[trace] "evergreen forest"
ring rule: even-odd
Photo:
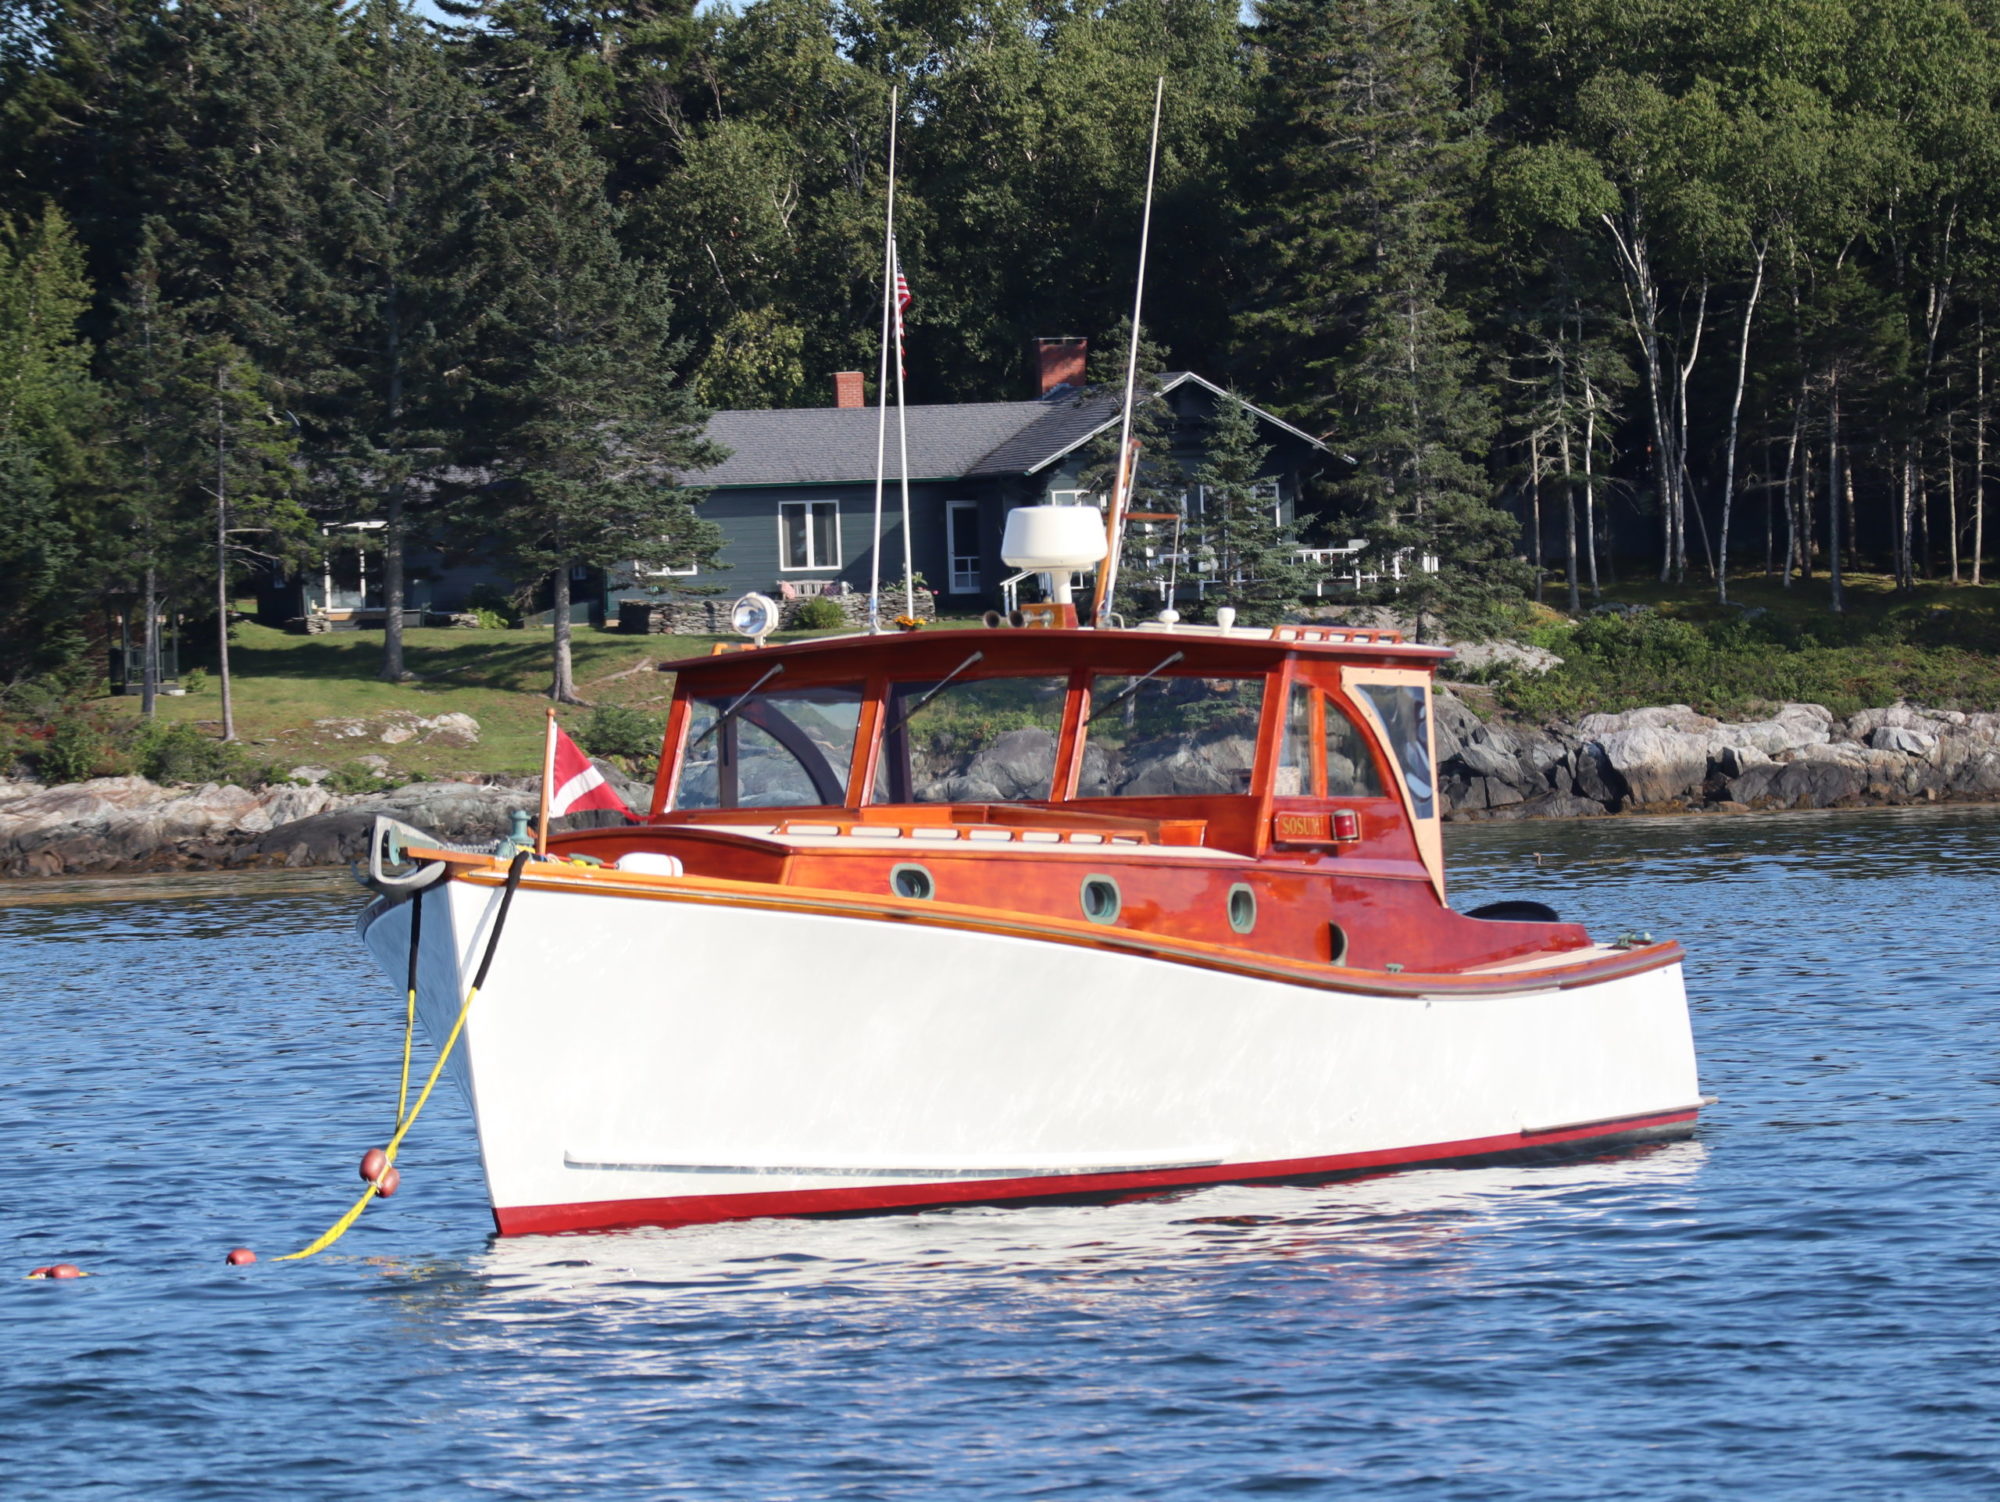
[[[1335,453],[1315,508],[1345,535],[1439,557],[1415,605],[1471,613],[1533,596],[1579,614],[1616,578],[1642,575],[1728,599],[1732,580],[1769,576],[1841,610],[1844,573],[1979,584],[1987,573],[2000,317],[2000,6],[1988,0],[1271,0],[766,0],[735,7],[592,0],[0,0],[0,685],[100,678],[105,618],[166,599],[212,618],[251,572],[312,557],[325,525],[375,522],[391,610],[381,672],[400,677],[401,549],[411,540],[490,555],[562,591],[571,569],[662,548],[679,560],[714,554],[695,494],[664,482],[711,459],[701,428],[710,409],[832,404],[835,371],[877,369],[887,119],[899,99],[898,252],[909,286],[907,385],[912,403],[1021,399],[1035,337],[1080,335],[1111,352],[1131,303],[1154,80],[1167,80],[1144,332],[1157,367],[1196,370],[1327,440]],[[1248,490],[1237,434],[1209,483]]]

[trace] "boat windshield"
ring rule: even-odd
[[[684,810],[750,807],[831,806],[843,803],[863,697],[861,684],[758,689],[747,694],[692,698],[674,805]]]
[[[884,731],[874,793],[876,802],[902,803],[1043,801],[1050,798],[1068,682],[1066,675],[952,679],[891,683],[884,707]]]
[[[1081,797],[1142,797],[1240,794],[1249,791],[1265,685],[1262,677],[1202,677],[1164,674],[1140,680],[1138,676],[1102,675],[1093,679],[1083,763],[1077,794]]]

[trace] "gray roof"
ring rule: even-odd
[[[1070,452],[1118,420],[1120,405],[1117,392],[1063,392],[1035,401],[910,406],[906,409],[910,478],[918,480],[1030,474]],[[876,476],[881,417],[878,408],[868,407],[717,411],[710,419],[706,435],[732,452],[719,466],[686,477],[690,483],[704,487],[871,482]],[[892,482],[901,476],[896,415],[890,412],[884,469]],[[1164,376],[1165,390],[1193,381],[1220,395],[1222,390],[1190,372]],[[1320,447],[1316,440],[1253,406],[1252,411]]]

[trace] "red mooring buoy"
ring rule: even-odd
[[[81,1268],[73,1264],[59,1263],[50,1266],[43,1271],[42,1277],[59,1280],[80,1278],[85,1276]]]
[[[372,1147],[364,1155],[359,1166],[359,1175],[366,1182],[374,1182],[382,1176],[384,1169],[390,1165],[385,1150],[379,1147]]]
[[[392,1165],[384,1170],[379,1179],[375,1180],[377,1196],[384,1198],[392,1196],[400,1185],[400,1170]]]
[[[257,1261],[257,1257],[253,1250],[246,1247],[237,1247],[230,1250],[226,1256],[226,1264],[232,1266],[245,1266],[253,1264]]]

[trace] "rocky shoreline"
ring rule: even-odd
[[[1901,704],[1840,719],[1818,704],[1785,704],[1767,718],[1729,723],[1674,705],[1583,717],[1577,723],[1535,726],[1482,718],[1458,695],[1442,688],[1437,696],[1438,789],[1453,820],[1593,817],[1634,813],[1844,808],[2000,800],[2000,714],[1931,710]],[[317,786],[179,788],[120,776],[57,786],[0,780],[0,877],[339,865],[361,857],[375,815],[385,813],[457,843],[503,836],[515,810],[534,811],[538,790],[532,778],[415,784],[391,791],[342,796]],[[648,791],[599,762],[629,802],[642,807]]]
[[[30,782],[0,781],[0,878],[167,871],[340,865],[363,857],[376,814],[387,814],[457,844],[498,839],[510,829],[516,809],[534,815],[539,798],[536,778],[420,783],[378,793],[342,796],[318,786],[291,785],[253,790],[212,783],[197,789],[161,786],[141,777],[115,777],[49,787]],[[626,799],[643,806],[649,790],[632,783],[607,764],[598,763]],[[585,814],[557,822],[557,829],[604,822],[607,815]]]
[[[1483,721],[1457,696],[1441,691],[1436,698],[1440,792],[1453,819],[1573,818],[1625,813],[1851,808],[2000,800],[2000,714],[1935,710],[1900,704],[1840,718],[1816,703],[1786,703],[1767,719],[1722,722],[1678,704],[1584,717],[1573,725],[1529,726]]]

